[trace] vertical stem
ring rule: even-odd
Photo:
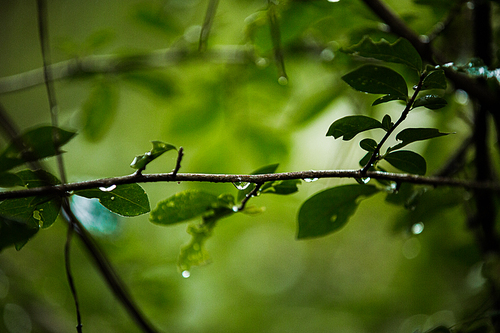
[[[285,84],[289,81],[286,73],[284,62],[283,51],[281,43],[281,37],[279,24],[276,11],[276,4],[274,4],[272,0],[268,0],[268,9],[267,11],[270,28],[271,37],[274,51],[275,62],[279,72],[279,80],[280,84]]]
[[[199,44],[199,51],[205,51],[207,47],[207,42],[215,15],[218,5],[219,0],[210,0],[208,6],[205,17],[203,25],[200,33]]]

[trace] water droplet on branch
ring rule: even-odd
[[[183,278],[189,278],[190,276],[190,272],[187,270],[183,270],[181,274]]]
[[[114,188],[115,190],[117,186],[114,184],[108,187],[99,187],[99,190],[106,192],[109,192],[114,190]]]
[[[309,182],[314,182],[318,180],[318,178],[304,178],[303,180],[306,182],[311,183]]]
[[[249,182],[233,182],[233,185],[239,190],[244,190],[248,188],[251,183]]]

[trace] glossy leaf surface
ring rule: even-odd
[[[394,96],[394,98],[399,97],[405,100],[407,99],[408,91],[406,82],[402,76],[393,70],[386,67],[371,65],[365,65],[343,76],[342,79],[353,88],[359,91],[374,94],[386,94]]]
[[[146,165],[166,152],[170,150],[177,150],[176,146],[159,141],[152,141],[153,148],[148,152],[142,155],[139,155],[135,157],[130,166],[135,169],[139,169],[141,170],[145,169]]]
[[[159,202],[154,210],[152,210],[150,214],[150,221],[157,224],[168,225],[186,221],[201,215],[217,205],[218,199],[215,195],[197,190],[185,190],[187,191],[180,192],[169,198]]]
[[[447,86],[445,74],[443,70],[437,70],[429,73],[424,79],[422,85],[421,90],[438,89],[446,89]]]
[[[425,140],[442,136],[448,135],[450,133],[441,133],[438,129],[430,128],[408,128],[403,130],[397,134],[396,139],[402,142],[393,147],[389,148],[389,151],[393,151],[401,148],[413,142]]]
[[[355,212],[361,197],[366,197],[374,194],[379,191],[375,186],[367,185],[344,185],[325,190],[316,194],[308,199],[301,207],[298,216],[298,228],[297,239],[311,238],[323,236],[338,230],[344,226]]]
[[[434,110],[442,108],[446,106],[447,105],[447,101],[441,97],[434,95],[428,95],[421,97],[414,101],[413,108],[421,107],[421,106]]]
[[[343,118],[337,120],[330,126],[326,136],[332,136],[336,139],[343,136],[343,140],[346,141],[351,139],[358,134],[364,131],[376,128],[383,128],[382,124],[377,120],[373,118],[360,115],[355,116],[347,116]]]
[[[426,171],[426,162],[424,158],[420,155],[411,151],[403,150],[389,153],[390,154],[385,155],[384,159],[393,166],[398,169],[412,174],[424,175]]]
[[[393,95],[389,94],[381,97],[375,100],[372,104],[372,106],[375,106],[380,104],[385,103],[396,100],[406,101],[406,98],[402,97],[403,96]]]
[[[74,194],[89,198],[97,198],[102,205],[114,213],[124,216],[135,216],[144,214],[150,211],[149,200],[147,195],[143,188],[139,185],[134,183],[135,184],[127,184],[115,186],[113,184],[110,188],[92,189],[75,191]]]
[[[361,42],[343,51],[347,53],[363,57],[378,59],[386,62],[401,63],[418,72],[422,71],[422,61],[420,55],[408,40],[401,38],[392,44],[383,38],[379,42],[375,42],[369,37],[365,37]]]
[[[15,167],[23,164],[29,161],[33,161],[59,154],[61,152],[59,148],[68,142],[76,133],[49,126],[45,126],[30,130],[22,134],[19,141],[26,144],[26,148],[19,152],[15,144],[11,143],[0,155],[0,172],[7,171]],[[59,138],[57,144],[52,143],[54,135]]]

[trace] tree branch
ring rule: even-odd
[[[248,182],[257,184],[271,181],[301,179],[347,178],[358,179],[365,177],[369,177],[373,179],[385,180],[399,182],[405,182],[422,185],[439,186],[460,187],[470,189],[490,189],[496,191],[500,191],[500,183],[488,181],[481,182],[469,180],[458,179],[439,177],[430,177],[408,174],[373,171],[366,172],[366,176],[361,176],[360,170],[309,170],[304,171],[250,175],[222,174],[180,173],[139,174],[135,173],[130,175],[118,177],[98,179],[94,180],[19,190],[0,192],[0,200],[26,197],[40,195],[67,195],[73,191],[118,185],[137,183],[176,182],[182,181],[185,182],[200,182],[223,183]]]

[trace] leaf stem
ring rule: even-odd
[[[421,75],[418,83],[414,90],[414,93],[408,101],[405,108],[402,113],[400,117],[396,122],[386,133],[382,139],[378,144],[368,162],[360,171],[360,176],[365,177],[369,168],[371,168],[379,156],[380,150],[383,145],[389,137],[394,131],[406,118],[408,114],[411,110],[412,106],[422,87],[423,81],[428,74],[424,71]]]
[[[261,187],[262,187],[263,183],[257,183],[250,193],[249,192],[241,202],[240,206],[239,206],[237,211],[239,212],[245,209],[245,207],[248,201],[254,196],[256,196]]]
[[[178,151],[178,156],[177,158],[175,167],[173,171],[172,170],[172,175],[174,178],[177,174],[181,166],[181,162],[184,154],[183,153],[183,147],[180,147]]]

